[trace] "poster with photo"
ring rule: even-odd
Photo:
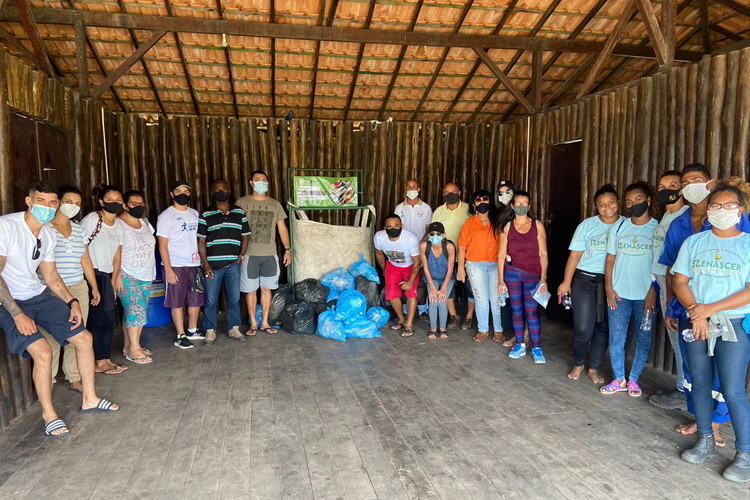
[[[358,205],[357,187],[357,177],[332,177],[310,176],[294,176],[294,204],[301,208],[308,207],[325,208]]]

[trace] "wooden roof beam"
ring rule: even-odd
[[[74,24],[75,32],[78,84],[81,97],[89,97],[90,90],[89,83],[88,58],[86,43],[86,31],[81,19],[80,16],[77,16]]]
[[[317,41],[315,51],[313,63],[313,70],[311,92],[309,111],[308,116],[313,119],[314,111],[314,105],[316,94],[318,67],[321,41]],[[317,24],[318,26],[322,26],[325,20],[325,27],[330,27],[334,20],[339,0],[332,0],[327,17],[325,15],[325,6],[326,0],[320,0],[319,13]]]
[[[346,121],[349,113],[358,77],[362,59],[365,46],[365,44],[360,44],[351,82],[343,117],[343,121]],[[368,11],[362,30],[368,30],[371,23],[372,18],[376,1],[377,0],[369,0]]]
[[[736,42],[742,41],[743,37],[740,36],[735,33],[728,30],[724,28],[717,24],[710,24],[709,28],[726,37]]]
[[[750,17],[750,7],[740,4],[733,0],[718,0],[718,2],[726,6],[747,17]]]
[[[700,22],[703,46],[704,54],[711,54],[710,26],[708,13],[708,9],[707,0],[699,0],[700,18]]]
[[[613,31],[608,38],[603,49],[599,54],[592,68],[583,84],[579,90],[577,97],[579,98],[587,94],[594,84],[598,73],[602,68],[607,58],[612,54],[612,50],[621,36],[625,28],[629,22],[635,9],[635,0],[628,0],[627,4],[618,21]]]
[[[239,111],[236,92],[234,83],[233,70],[230,57],[230,51],[226,37],[223,33],[222,38],[222,43],[226,60],[228,73],[228,78],[233,101],[233,105],[235,116],[235,118],[239,119]],[[220,19],[223,19],[223,9],[222,0],[216,0],[216,8]]]
[[[521,104],[526,108],[529,113],[534,113],[535,109],[531,103],[526,99],[521,91],[517,88],[503,71],[497,66],[484,49],[480,48],[474,48],[473,50],[498,79]]]
[[[445,48],[432,75],[431,79],[423,94],[423,95],[413,113],[411,119],[412,121],[416,120],[417,115],[421,109],[429,94],[447,58],[450,48]],[[474,0],[468,0],[464,5],[463,9],[453,29],[454,34],[458,32],[473,4]]]
[[[547,100],[544,105],[545,109],[551,107],[564,92],[593,64],[596,59],[596,54],[590,54],[584,63],[578,67],[570,77],[561,85],[558,88]]]
[[[659,65],[664,66],[667,60],[667,45],[660,26],[655,14],[651,0],[635,0],[644,19],[645,27],[655,53]]]
[[[179,36],[179,30],[168,30],[173,32],[179,57],[188,88],[194,107],[196,115],[200,117],[200,109],[194,90],[189,72],[184,55],[181,42]],[[172,9],[170,0],[164,0],[166,10],[169,17],[172,18]],[[137,28],[137,26],[133,26],[133,28]],[[119,15],[125,15],[124,13]]]
[[[396,81],[398,77],[405,53],[407,49],[407,46],[402,46],[397,61],[396,65],[392,73],[392,77],[378,114],[378,121],[382,120],[385,111],[390,97]],[[411,21],[407,28],[407,31],[413,31],[416,25],[417,20],[424,2],[424,0],[418,0],[416,5],[415,5]]]
[[[131,14],[116,14],[100,11],[80,11],[85,25],[91,27],[127,28],[150,30],[164,30],[174,32],[184,32],[262,37],[378,44],[453,47],[481,47],[487,49],[541,50],[546,51],[592,53],[600,53],[606,44],[601,42],[505,35],[479,35],[376,29],[346,28],[296,24],[282,24],[187,17],[137,15]],[[38,23],[72,25],[74,10],[43,8],[31,9]],[[615,44],[609,51],[616,55],[649,58],[655,58],[654,49],[626,44]],[[0,17],[0,21],[18,22],[20,17],[17,9],[7,8]],[[676,60],[694,62],[700,60],[701,54],[693,52],[677,52]]]
[[[477,58],[474,65],[465,79],[448,108],[444,113],[441,121],[445,122],[471,81],[481,65],[481,59]],[[514,10],[518,0],[511,0],[500,19],[493,30],[490,36],[496,36],[505,24]],[[498,87],[499,83],[495,82],[494,86],[495,90]]]
[[[56,74],[43,43],[36,21],[28,0],[15,0],[20,19],[26,31],[32,46],[37,66],[50,77],[55,77]]]
[[[11,46],[20,52],[22,56],[30,60],[32,63],[37,64],[37,60],[35,54],[31,52],[28,48],[4,28],[0,25],[0,39],[4,40]]]
[[[270,43],[270,68],[271,74],[270,78],[271,106],[271,117],[275,119],[276,115],[276,89],[275,85],[276,71],[276,51],[275,38],[271,38]],[[270,0],[270,13],[271,23],[275,24],[276,19],[275,0]]]
[[[155,33],[144,43],[140,46],[116,68],[116,70],[109,74],[105,79],[92,93],[92,97],[98,98],[105,92],[121,77],[149,50],[167,33],[163,30]]]

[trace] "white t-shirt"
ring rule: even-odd
[[[133,228],[126,223],[123,223],[123,242],[121,268],[122,272],[126,273],[136,279],[149,282],[154,280],[156,276],[155,251],[156,241],[154,235],[154,229],[146,218],[140,219],[141,225],[140,229]]]
[[[396,267],[406,268],[411,266],[414,262],[414,257],[420,256],[420,239],[408,230],[404,229],[397,240],[393,241],[389,238],[385,230],[378,231],[374,237],[374,247],[384,252],[386,257],[391,264]]]
[[[37,270],[41,262],[55,262],[55,247],[57,238],[54,230],[51,225],[45,224],[40,231],[38,238],[41,242],[40,255],[37,259],[31,259],[37,247],[37,238],[31,231],[24,219],[25,212],[19,212],[0,216],[0,256],[6,257],[6,265],[0,274],[7,285],[13,300],[28,300],[42,293],[47,286],[38,278]]]
[[[403,225],[404,229],[414,234],[421,241],[426,231],[426,227],[432,222],[433,212],[430,206],[421,200],[413,206],[409,205],[407,201],[402,202],[395,208],[394,213],[400,217]]]
[[[653,262],[651,270],[651,273],[656,276],[665,276],[668,267],[658,262],[664,247],[665,237],[672,222],[686,211],[688,207],[687,204],[677,211],[671,214],[665,213],[654,234]]]
[[[100,230],[94,238],[89,243],[89,239],[97,227],[99,220],[99,213],[93,212],[84,217],[81,223],[85,236],[85,241],[89,246],[89,254],[94,268],[100,272],[109,273],[113,273],[113,261],[118,249],[122,244],[123,238],[123,229],[124,223],[120,220],[116,218],[114,223],[111,227],[102,221]]]
[[[200,265],[200,258],[198,253],[197,234],[199,214],[195,209],[189,208],[184,211],[180,211],[171,206],[159,215],[157,222],[157,230],[156,235],[168,239],[168,250],[171,267],[195,267]]]

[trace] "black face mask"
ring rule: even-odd
[[[634,205],[628,208],[629,213],[634,217],[639,217],[643,215],[648,209],[648,202],[644,200],[644,202]]]
[[[658,192],[658,196],[660,201],[663,205],[670,205],[678,201],[681,195],[679,190],[675,189],[665,189]]]
[[[445,195],[444,196],[444,200],[446,204],[451,205],[457,204],[460,200],[459,194],[455,193],[452,192]]]
[[[107,202],[103,204],[103,209],[107,212],[116,215],[120,215],[123,211],[123,204],[116,202]]]
[[[180,195],[175,195],[173,198],[175,202],[182,206],[186,206],[189,204],[190,200],[190,195],[186,194],[178,194]]]
[[[128,209],[129,214],[134,217],[138,219],[142,218],[145,214],[146,208],[145,206],[136,206],[138,207],[133,207]]]
[[[386,232],[390,238],[395,238],[399,237],[402,231],[402,228],[388,228],[390,229],[386,229]]]
[[[228,200],[230,196],[230,192],[221,191],[217,191],[212,195],[215,200],[219,202],[224,202]]]
[[[481,202],[476,208],[477,213],[482,214],[487,214],[490,210],[490,204],[485,202]]]

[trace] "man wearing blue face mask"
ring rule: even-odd
[[[268,177],[264,171],[259,170],[252,173],[250,183],[254,192],[237,200],[237,205],[245,211],[249,227],[252,232],[245,259],[242,263],[240,278],[240,291],[245,292],[250,319],[250,329],[245,334],[252,336],[260,330],[270,334],[277,333],[268,322],[268,318],[272,296],[271,291],[278,288],[280,269],[276,245],[276,234],[277,230],[284,248],[283,264],[288,267],[291,262],[290,239],[285,220],[287,216],[281,204],[267,195],[269,186]],[[257,324],[255,312],[257,307],[257,297],[256,292],[260,288],[261,294],[262,318],[261,325]]]
[[[60,345],[73,344],[81,379],[83,397],[82,412],[113,412],[119,409],[117,405],[96,397],[94,383],[94,357],[92,337],[84,325],[79,301],[68,290],[55,267],[55,231],[48,223],[54,218],[59,202],[56,190],[49,183],[43,182],[32,188],[26,198],[27,211],[0,216],[0,306],[0,327],[5,335],[8,347],[11,352],[34,360],[33,377],[36,391],[41,405],[46,435],[58,438],[70,434],[68,427],[57,415],[52,403],[52,353],[50,345],[38,330],[42,326]],[[38,278],[37,269],[41,272],[43,282]]]

